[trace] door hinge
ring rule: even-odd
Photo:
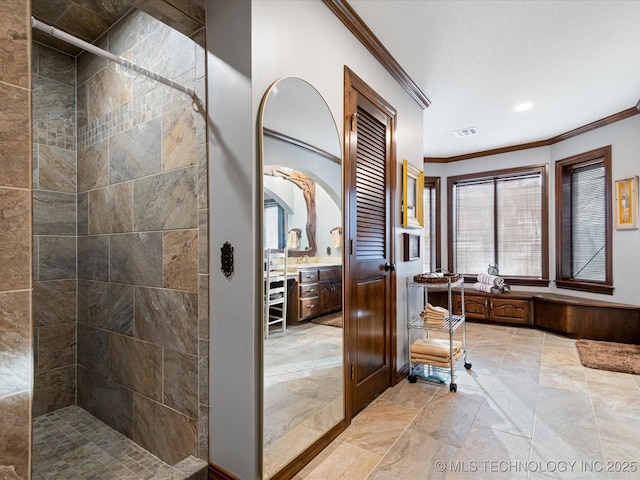
[[[351,131],[356,131],[357,127],[357,120],[358,114],[356,113],[354,113],[351,115],[350,126]]]
[[[355,365],[353,364],[351,364],[350,373],[350,378],[353,380],[355,377]]]
[[[353,239],[350,239],[350,255],[353,255],[354,252],[353,247]]]

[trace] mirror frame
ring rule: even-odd
[[[284,76],[273,82],[264,93],[258,110],[257,127],[258,146],[257,177],[258,199],[261,209],[264,204],[264,137],[280,139],[307,149],[341,165],[341,199],[340,206],[342,214],[342,228],[344,229],[345,210],[344,171],[344,149],[337,124],[334,116],[324,98],[311,82],[299,76]],[[282,81],[287,79],[297,79],[304,82],[316,91],[323,100],[332,119],[336,130],[341,158],[337,157],[325,151],[270,129],[264,127],[264,111],[269,97],[273,89]],[[343,328],[342,363],[343,415],[338,422],[301,451],[268,479],[270,480],[291,479],[301,470],[345,430],[351,421],[347,416],[348,402],[348,391],[347,341],[346,322]],[[260,343],[260,382],[259,411],[261,412],[259,426],[260,450],[260,478],[264,479],[264,463],[263,459],[264,449],[264,335],[261,335],[262,339]],[[264,224],[263,215],[259,214],[258,221],[260,251],[263,251],[264,239]],[[345,271],[345,249],[342,253],[342,282],[344,299]],[[264,282],[260,282],[261,299],[264,299]],[[264,321],[260,315],[260,331],[264,328]],[[314,228],[313,245],[317,248]],[[308,255],[308,252],[301,251],[301,256]],[[343,299],[343,322],[345,313]]]

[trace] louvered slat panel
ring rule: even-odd
[[[385,233],[386,211],[385,192],[386,126],[378,121],[363,110],[359,109],[357,128],[358,140],[356,158],[356,209],[357,225],[356,229],[357,241],[356,255],[358,260],[385,259]]]

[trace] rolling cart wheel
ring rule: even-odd
[[[453,392],[457,392],[457,384],[455,383],[451,383],[450,386],[450,391]]]
[[[467,370],[470,370],[472,368],[472,364],[470,362],[466,362],[465,361],[464,366]]]
[[[411,383],[416,383],[417,381],[417,376],[415,375],[409,375],[408,377],[408,381]]]

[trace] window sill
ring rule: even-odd
[[[499,275],[507,284],[511,286],[515,285],[524,286],[536,286],[547,287],[550,282],[548,279],[541,279],[518,277],[512,277]],[[477,282],[477,275],[465,275],[464,278],[465,282],[473,284],[473,283]]]
[[[555,282],[557,287],[562,289],[566,289],[586,292],[604,294],[609,295],[613,295],[614,287],[610,285],[606,285],[601,283],[595,283],[571,280],[556,280]]]

